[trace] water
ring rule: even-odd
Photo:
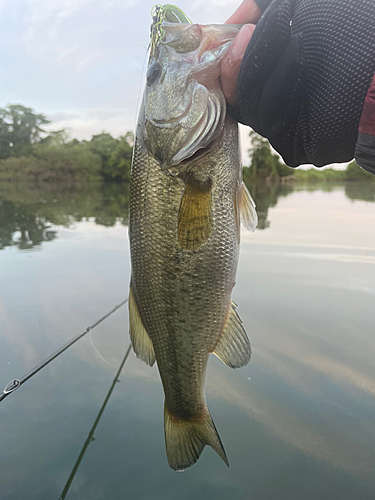
[[[101,409],[129,345],[127,307],[123,307],[76,344],[0,403],[0,499],[5,500],[48,500],[66,498],[70,500],[123,499],[223,499],[228,500],[375,499],[375,370],[374,363],[375,341],[375,186],[354,183],[343,186],[296,188],[292,186],[252,186],[260,217],[260,228],[253,234],[242,232],[240,264],[233,296],[254,348],[252,362],[241,370],[230,370],[214,357],[210,358],[206,383],[207,401],[231,463],[228,470],[212,449],[207,447],[195,467],[181,474],[170,471],[165,457],[163,427],[163,394],[157,368],[149,368],[130,354],[102,413]],[[127,297],[130,269],[127,230],[127,186],[87,186],[81,189],[51,186],[44,188],[0,184],[0,386],[21,377],[47,356]]]

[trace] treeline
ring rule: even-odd
[[[65,130],[61,130],[47,133],[43,128],[49,121],[44,114],[37,114],[30,108],[19,105],[9,105],[5,108],[0,108],[0,180],[62,181],[70,183],[88,181],[128,181],[130,177],[130,172],[133,142],[133,134],[129,132],[125,135],[115,138],[108,133],[102,133],[94,136],[88,141],[70,140]]]
[[[95,135],[89,140],[70,140],[65,130],[47,132],[43,127],[50,123],[45,115],[36,113],[33,109],[20,105],[10,105],[0,109],[0,180],[53,181],[62,181],[69,184],[97,181],[129,181],[134,137],[131,132],[116,138],[105,132]],[[260,182],[269,182],[289,179],[298,182],[306,183],[323,182],[362,181],[375,182],[375,176],[363,170],[353,161],[345,171],[331,169],[319,170],[298,170],[287,167],[272,150],[268,141],[251,130],[250,135],[251,146],[249,150],[250,166],[244,168],[244,179],[249,185]]]
[[[250,136],[251,146],[249,150],[250,166],[244,168],[244,180],[249,184],[260,181],[265,181],[270,182],[284,180],[290,180],[294,182],[307,183],[328,183],[358,181],[375,182],[375,176],[359,167],[355,161],[351,162],[345,170],[337,170],[330,168],[322,170],[313,169],[303,170],[288,167],[283,163],[278,155],[273,153],[268,140],[251,131]]]

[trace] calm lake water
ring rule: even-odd
[[[250,186],[258,207],[260,225],[254,234],[242,232],[241,257],[233,296],[252,343],[253,358],[247,367],[232,371],[212,355],[209,362],[206,384],[207,401],[229,458],[229,470],[211,448],[206,448],[196,466],[181,474],[170,470],[165,455],[163,427],[163,392],[157,369],[146,366],[131,352],[102,413],[102,406],[129,345],[127,306],[121,309],[0,403],[0,499],[5,500],[116,500],[124,499],[311,500],[375,500],[375,186],[354,183],[328,187]],[[0,387],[25,374],[60,346],[92,324],[127,297],[130,271],[127,219],[128,186],[119,185],[71,189],[58,186],[36,187],[0,184]],[[95,423],[94,439],[89,439]]]

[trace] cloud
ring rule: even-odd
[[[119,107],[115,108],[103,107],[98,108],[82,109],[77,112],[77,110],[70,110],[65,112],[57,111],[47,114],[47,118],[52,122],[44,128],[51,131],[58,129],[66,129],[70,136],[81,140],[85,139],[88,140],[94,135],[104,131],[109,133],[116,137],[122,135],[129,131],[133,131],[135,127],[136,117],[135,112],[127,107]]]
[[[52,113],[48,115],[48,119],[56,124],[56,123],[63,122],[76,119],[81,117],[79,115],[75,113],[57,112],[56,113]]]
[[[3,14],[0,20],[0,44],[5,47],[0,65],[0,92],[3,97],[3,106],[8,102],[21,103],[49,116],[52,121],[50,129],[63,128],[69,129],[73,137],[89,139],[92,135],[105,130],[114,135],[119,135],[135,128],[138,102],[143,90],[141,82],[147,58],[146,48],[149,40],[149,28],[151,20],[151,9],[155,2],[150,0],[16,0],[0,0],[0,8]],[[238,4],[237,0],[226,2],[196,0],[192,3],[182,0],[180,6],[193,21],[202,23],[221,22],[230,15]],[[244,159],[246,155],[247,128],[243,143]]]
[[[354,474],[371,473],[371,466],[365,458],[358,453],[354,461],[352,453],[357,445],[351,437],[344,434],[331,432],[330,439],[325,439],[321,432],[319,425],[315,426],[306,422],[302,421],[298,411],[294,412],[292,408],[285,407],[263,396],[254,390],[246,390],[234,384],[216,367],[210,367],[214,369],[207,378],[207,392],[243,410],[250,418],[255,420],[268,429],[278,438],[299,450],[306,455],[325,462],[330,465]]]

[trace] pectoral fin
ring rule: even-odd
[[[240,190],[240,207],[241,221],[247,229],[253,232],[258,224],[258,219],[257,214],[255,208],[255,204],[244,182],[241,183]]]
[[[241,320],[236,311],[236,306],[233,301],[232,301],[226,323],[224,329],[214,350],[213,353],[227,365],[232,368],[238,368],[246,365],[249,361],[251,357],[251,348],[249,340],[245,331]]]
[[[190,176],[181,199],[178,220],[178,240],[180,245],[183,249],[193,251],[197,249],[208,240],[212,230],[211,195],[212,182],[209,178],[205,183],[196,180]]]
[[[149,365],[152,366],[155,361],[155,354],[152,342],[146,330],[143,325],[134,296],[132,285],[130,285],[129,296],[129,322],[130,336],[134,352],[135,352],[136,356]]]

